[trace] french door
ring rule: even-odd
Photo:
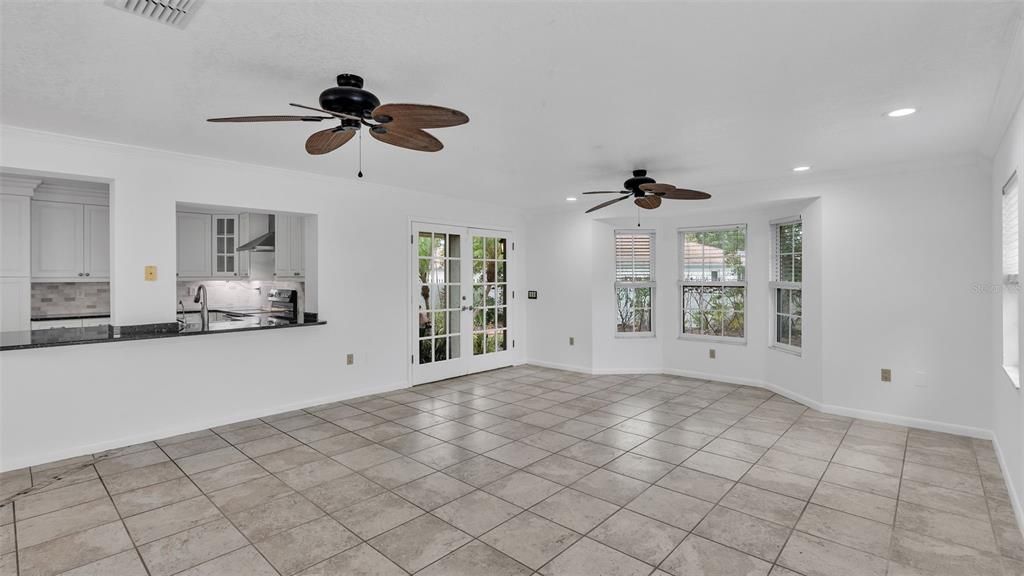
[[[414,223],[412,229],[412,346],[413,384],[435,381],[510,365],[514,343],[511,324],[514,295],[510,285],[513,244],[508,232],[431,224]]]

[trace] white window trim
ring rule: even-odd
[[[769,325],[769,349],[801,357],[803,348],[776,342],[778,314],[778,289],[785,289],[800,290],[802,299],[802,282],[780,281],[774,279],[777,268],[777,257],[778,259],[776,240],[779,227],[798,222],[802,223],[802,215],[797,215],[778,219],[770,221],[771,233],[770,249],[771,253],[771,263],[769,287],[770,294]],[[800,318],[802,323],[804,318],[802,306]]]
[[[1003,290],[1000,313],[1001,335],[1004,340],[1007,328],[1005,319],[1003,319],[1005,300],[1008,296],[1007,292],[1011,290],[1017,291],[1016,303],[1018,318],[1018,322],[1014,322],[1012,326],[1016,331],[1020,331],[1019,319],[1021,300],[1019,296],[1020,279],[1018,274],[1005,274],[1003,261],[1005,257],[1003,253],[1005,247],[1004,238],[1000,236],[1000,274],[1003,285]],[[1019,362],[1021,353],[1019,340],[1018,343],[1017,356],[1018,364],[1006,364],[1005,349],[1000,362],[1004,372],[1015,390],[1021,391],[1021,379]],[[1020,185],[1018,181],[1018,174],[1015,170],[1002,187],[1000,195],[1000,205],[1003,197],[1012,189],[1016,188],[1018,207],[1020,211]],[[1017,250],[1018,266],[1020,257],[1020,244],[1018,236]],[[1003,215],[1002,210],[1000,210],[1000,218],[1002,227]],[[1018,228],[1020,225],[1020,216],[1018,212]]]
[[[709,226],[683,227],[677,229],[677,260],[679,278],[677,282],[677,319],[678,323],[677,340],[731,344],[745,346],[747,342],[747,329],[748,309],[746,305],[749,298],[749,287],[745,276],[743,281],[720,281],[716,282],[706,281],[685,281],[682,277],[683,260],[681,255],[683,248],[684,237],[687,232],[698,232],[736,229],[743,228],[745,237],[749,242],[749,225],[744,223]],[[688,286],[705,287],[744,287],[744,314],[743,337],[731,337],[716,335],[695,334],[683,332],[683,320],[682,295],[683,289]],[[745,260],[745,269],[750,264]]]
[[[618,233],[642,233],[649,234],[651,238],[651,260],[650,264],[652,281],[646,282],[624,282],[614,281],[613,294],[617,304],[617,290],[621,288],[651,288],[650,324],[651,330],[639,332],[620,332],[615,328],[614,337],[618,339],[656,338],[656,233],[656,229],[617,229],[613,230],[613,275],[615,271],[615,262],[614,243]]]

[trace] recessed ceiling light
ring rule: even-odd
[[[804,172],[810,170],[811,166],[797,166],[792,169],[793,172]]]
[[[914,108],[900,108],[887,113],[887,117],[896,118],[908,116],[914,114],[917,110]]]
[[[577,198],[575,197],[566,197],[566,201],[569,202],[573,202],[577,201]]]

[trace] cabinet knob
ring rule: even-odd
[[[85,276],[88,276],[86,277],[90,276],[90,273],[85,273]]]
[[[81,277],[84,275],[84,274],[80,272],[79,274],[78,272],[78,276]]]
[[[294,272],[293,275],[295,276],[299,276],[299,272]]]

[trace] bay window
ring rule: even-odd
[[[741,342],[745,341],[746,312],[745,305],[747,292],[746,271],[747,225],[732,225],[707,228],[679,230],[680,267],[680,337],[706,338]]]

